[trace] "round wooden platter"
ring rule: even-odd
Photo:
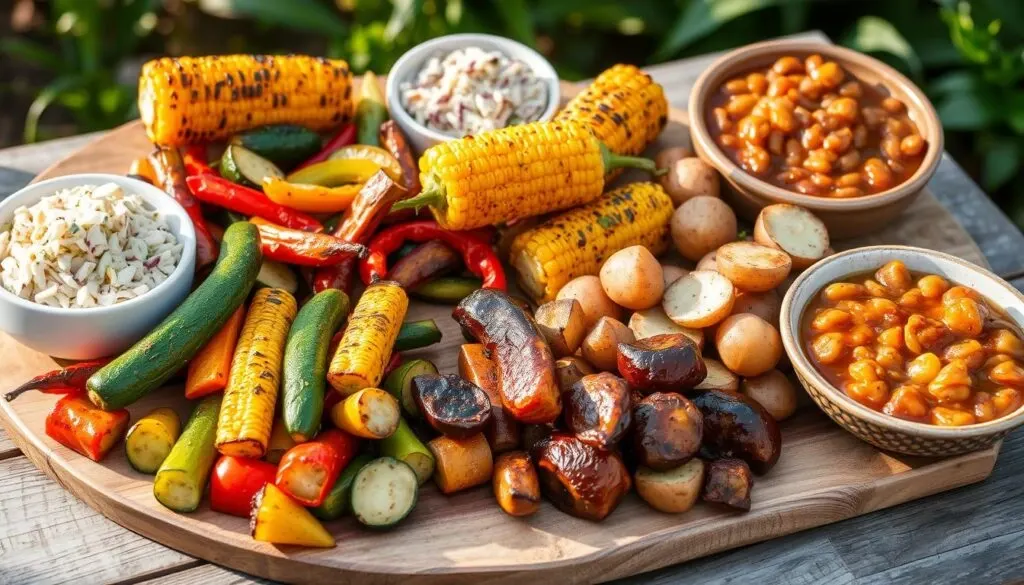
[[[751,512],[739,515],[700,505],[684,515],[665,515],[652,510],[631,493],[608,519],[598,524],[567,516],[545,503],[539,513],[527,519],[510,518],[495,505],[489,485],[446,498],[429,484],[423,488],[418,506],[400,526],[388,532],[368,532],[347,518],[327,524],[338,541],[334,549],[279,547],[251,540],[246,520],[212,512],[205,504],[194,514],[179,514],[162,507],[152,496],[152,478],[131,470],[120,447],[96,464],[44,436],[44,420],[58,397],[35,393],[11,402],[0,401],[0,417],[18,447],[34,464],[103,514],[130,530],[190,555],[259,576],[291,582],[428,583],[461,583],[596,582],[622,577],[839,520],[984,479],[991,471],[999,447],[947,460],[930,460],[885,454],[845,433],[810,406],[784,424],[784,448],[780,463],[767,475],[756,479]],[[869,242],[910,243],[943,250],[982,264],[984,260],[966,233],[932,196],[924,194],[900,221],[865,241],[840,243],[842,248]],[[38,179],[80,172],[124,173],[133,159],[151,150],[138,122],[114,130],[42,173]],[[433,360],[444,373],[456,372],[457,346],[464,341],[447,307],[414,302],[406,319],[434,318],[444,333],[442,344],[409,355]],[[0,374],[0,392],[55,367],[54,361],[0,334],[0,352],[6,364]],[[134,420],[157,406],[173,406],[184,420],[191,411],[179,384],[161,389],[129,408]],[[689,143],[685,114],[674,108],[668,128],[654,148]],[[566,96],[578,90],[564,83]]]

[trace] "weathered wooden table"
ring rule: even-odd
[[[868,515],[631,578],[621,583],[725,582],[866,584],[870,583],[989,584],[1024,581],[1024,483],[1018,475],[1024,474],[1024,433],[1018,432],[1006,439],[993,475],[985,482]],[[182,554],[130,532],[97,513],[33,466],[15,447],[0,428],[0,584],[45,583],[139,583],[223,585],[266,582]],[[1024,291],[1024,235],[1002,214],[950,157],[945,156],[929,188],[947,206],[976,241],[995,271]],[[26,184],[39,172],[97,136],[89,135],[0,151],[0,196],[5,196]],[[691,84],[715,56],[706,56],[652,67],[648,70],[664,86],[674,107],[685,108]],[[824,40],[820,33],[807,36]]]

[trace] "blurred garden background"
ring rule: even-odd
[[[924,88],[940,113],[946,132],[947,149],[1020,226],[1024,219],[1024,0],[303,0],[0,0],[0,147],[109,128],[135,117],[135,79],[141,62],[153,56],[240,52],[304,52],[346,58],[357,72],[369,69],[383,73],[410,45],[450,32],[491,32],[511,37],[533,46],[551,59],[563,78],[574,80],[590,77],[616,61],[648,65],[817,28],[839,43],[874,55],[899,68]]]

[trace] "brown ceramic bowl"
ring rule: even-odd
[[[1004,417],[988,422],[958,427],[945,427],[899,419],[871,409],[857,402],[827,381],[817,370],[807,354],[800,331],[802,315],[810,302],[829,284],[852,275],[873,271],[892,260],[902,260],[910,270],[940,275],[948,280],[977,290],[996,306],[1000,307],[1019,328],[1024,329],[1024,297],[1011,285],[989,271],[954,256],[930,250],[906,246],[870,246],[842,252],[818,262],[801,274],[786,293],[781,307],[780,330],[785,350],[802,385],[821,409],[839,425],[859,438],[883,449],[909,455],[928,456],[948,456],[987,448],[1015,428],[1024,424],[1024,406]]]
[[[833,45],[801,40],[776,40],[753,44],[732,51],[715,61],[697,80],[691,91],[688,108],[692,143],[697,155],[717,169],[731,188],[725,189],[723,194],[741,216],[753,221],[762,207],[776,203],[790,203],[805,207],[822,219],[834,239],[870,234],[900,215],[920,193],[937,169],[943,149],[943,132],[935,110],[921,90],[905,77],[884,63],[860,53]],[[858,80],[900,100],[907,106],[909,115],[927,142],[927,150],[921,165],[909,179],[887,191],[857,198],[841,199],[805,195],[772,185],[746,172],[732,161],[714,141],[706,122],[707,103],[725,81],[757,68],[766,68],[782,56],[790,55],[802,58],[815,53],[838,63]]]

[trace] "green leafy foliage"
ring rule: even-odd
[[[407,49],[431,37],[458,32],[487,32],[507,36],[534,47],[550,58],[561,76],[572,80],[590,77],[615,62],[648,64],[715,51],[806,30],[821,30],[838,42],[888,62],[914,79],[928,93],[944,123],[947,148],[1001,205],[1020,218],[1024,217],[1024,2],[1001,0],[837,0],[822,3],[811,0],[286,0],[37,0],[35,5],[50,10],[44,27],[27,36],[0,39],[0,59],[11,58],[47,73],[46,83],[39,83],[25,121],[25,140],[38,139],[50,109],[62,109],[71,114],[80,132],[109,127],[136,115],[129,64],[145,54],[212,52],[308,52],[347,59],[356,71],[386,72]]]

